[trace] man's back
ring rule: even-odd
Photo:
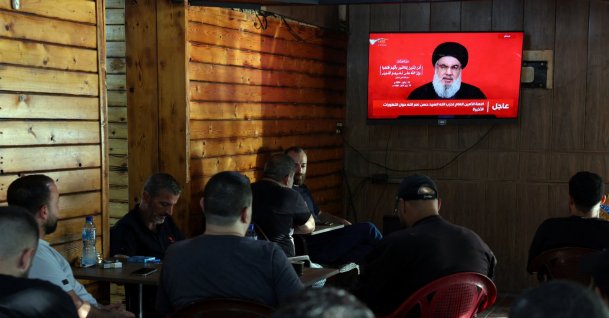
[[[534,257],[549,249],[564,247],[583,247],[601,250],[609,245],[609,221],[597,218],[587,218],[576,216],[569,216],[571,217],[553,218],[545,220],[538,228],[530,247],[528,264],[530,264]]]
[[[0,307],[19,317],[27,317],[62,318],[77,317],[76,307],[68,294],[58,287],[48,282],[40,280],[34,279],[19,278],[5,275],[0,275]]]
[[[394,310],[411,294],[426,284],[438,278],[452,273],[473,271],[481,273],[493,278],[496,260],[491,250],[475,233],[466,228],[451,224],[437,215],[425,218],[416,223],[413,227],[393,233],[381,241],[380,246],[370,253],[367,259],[356,294],[377,314],[387,314]]]
[[[253,201],[252,206],[252,222],[260,226],[268,237],[270,241],[276,242],[284,251],[288,257],[295,256],[294,246],[291,240],[291,230],[293,227],[305,224],[311,215],[306,204],[300,194],[290,188],[283,187],[271,181],[263,180],[252,184]]]
[[[194,301],[207,298],[222,297],[248,299],[269,305],[275,306],[286,297],[301,289],[302,285],[281,249],[272,242],[249,240],[242,237],[225,235],[203,235],[195,238],[174,244],[168,249],[161,274],[161,283],[157,299],[157,310],[163,314],[168,314]]]

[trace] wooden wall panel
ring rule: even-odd
[[[54,1],[38,0],[22,1],[20,10],[13,10],[10,0],[0,0],[0,45],[3,49],[0,53],[0,150],[0,204],[6,204],[6,191],[10,183],[20,176],[27,174],[46,174],[56,181],[60,194],[60,220],[56,231],[44,238],[72,262],[80,252],[82,227],[85,215],[93,215],[98,229],[98,247],[101,253],[107,250],[108,242],[107,168],[106,135],[105,49],[101,44],[105,43],[103,1],[73,0],[60,0]]]
[[[254,14],[215,8],[191,7],[188,11],[189,62],[188,67],[190,110],[190,174],[193,178],[191,188],[191,230],[200,230],[201,213],[197,203],[206,182],[215,172],[234,170],[247,174],[254,183],[260,176],[260,172],[271,153],[282,151],[290,146],[299,145],[307,149],[309,156],[309,175],[323,173],[326,178],[314,177],[314,195],[323,209],[328,207],[332,213],[342,213],[337,207],[342,203],[342,138],[335,132],[337,122],[344,122],[346,37],[337,32],[324,30],[292,21],[269,16],[265,18],[266,28],[258,28],[259,21]],[[324,187],[321,182],[332,180],[332,187]]]
[[[574,173],[581,170],[594,171],[609,179],[607,123],[609,116],[606,108],[607,90],[602,88],[601,72],[609,61],[609,47],[605,42],[609,9],[605,0],[589,0],[578,2],[559,0],[481,0],[402,4],[398,14],[388,6],[349,5],[349,39],[347,65],[347,128],[344,166],[351,196],[343,202],[353,202],[355,208],[346,205],[346,211],[362,220],[370,220],[380,225],[383,215],[391,214],[396,185],[404,176],[416,171],[428,174],[438,181],[443,202],[441,214],[450,220],[473,229],[491,246],[498,258],[499,264],[496,282],[500,292],[519,292],[535,283],[526,272],[526,259],[530,241],[538,225],[546,218],[567,215],[567,181]],[[553,89],[521,89],[521,112],[518,124],[440,127],[432,126],[416,126],[374,127],[365,125],[366,103],[368,31],[395,30],[398,22],[400,31],[458,31],[525,30],[525,50],[553,50],[555,64]],[[389,174],[389,183],[371,184],[370,177],[377,172]],[[476,147],[460,154],[476,143]]]

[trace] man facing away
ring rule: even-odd
[[[581,171],[572,176],[569,182],[569,201],[568,201],[570,216],[564,217],[547,219],[539,226],[535,234],[529,250],[528,271],[532,272],[531,264],[534,258],[543,252],[551,249],[563,247],[581,247],[601,250],[609,245],[609,222],[599,218],[600,205],[605,202],[606,198],[604,194],[604,184],[602,179],[598,174],[586,171]]]
[[[355,294],[377,314],[385,315],[393,311],[413,293],[425,285],[440,277],[459,272],[477,272],[493,278],[496,258],[485,242],[474,232],[466,228],[449,223],[438,214],[441,204],[435,182],[425,175],[416,174],[404,178],[399,187],[396,200],[396,211],[403,225],[410,227],[393,233],[383,239],[377,248],[372,251],[368,256]]]
[[[294,182],[295,168],[295,161],[286,154],[275,154],[265,164],[262,180],[252,184],[253,200],[253,222],[259,226],[266,235],[270,241],[276,242],[284,251],[289,258],[296,255],[292,234],[308,234],[313,232],[315,228],[315,221],[302,197],[291,188]]]
[[[468,52],[466,48],[459,43],[453,42],[444,42],[437,46],[432,55],[432,64],[434,67],[434,74],[433,81],[417,88],[411,92],[407,99],[414,100],[455,99],[486,99],[485,95],[478,87],[462,82],[462,73],[468,63]]]
[[[206,230],[203,235],[174,244],[167,251],[162,270],[157,302],[157,310],[163,314],[169,314],[195,301],[208,298],[232,298],[247,299],[274,307],[288,296],[302,289],[302,284],[282,250],[275,244],[269,241],[245,239],[245,233],[251,221],[252,194],[248,178],[236,172],[222,172],[213,176],[206,185],[200,204],[206,217]]]
[[[130,211],[113,226],[110,232],[110,255],[125,255],[129,256],[140,255],[162,258],[168,246],[185,238],[172,220],[173,209],[179,200],[181,188],[177,181],[170,175],[165,173],[156,173],[149,177],[143,187],[141,202]]]
[[[78,311],[80,317],[134,317],[132,313],[125,311],[120,304],[101,306],[74,277],[70,265],[64,257],[60,254],[46,241],[39,239],[36,253],[28,277],[48,281],[60,287],[71,296]],[[38,225],[40,237],[53,233],[56,229],[59,216],[59,192],[54,180],[45,175],[27,175],[17,179],[10,184],[7,193],[7,199],[9,206],[20,206],[33,216]]]
[[[317,223],[329,223],[344,224],[345,227],[337,230],[310,236],[305,236],[308,253],[313,261],[322,264],[343,264],[353,262],[360,264],[366,255],[371,251],[382,238],[382,235],[376,226],[370,222],[358,223],[353,225],[348,221],[339,217],[321,211],[313,199],[311,192],[305,183],[308,161],[306,152],[301,147],[291,147],[284,152],[295,161],[295,170],[294,183],[292,189],[301,194],[309,210],[316,220]]]
[[[153,256],[160,259],[164,258],[166,249],[172,244],[185,238],[172,219],[173,210],[179,199],[181,192],[181,187],[174,177],[166,173],[155,173],[148,178],[143,187],[141,202],[118,221],[110,230],[110,255],[118,255],[133,256],[137,255],[148,256]],[[142,308],[145,317],[159,317],[155,310],[155,300],[157,293],[157,286],[144,286],[141,292],[143,301]],[[132,284],[125,284],[125,291],[128,308],[139,314],[138,298],[139,292],[139,286]]]
[[[58,287],[46,281],[26,278],[37,248],[39,236],[38,224],[26,211],[19,207],[13,206],[9,207],[0,207],[0,313],[12,317],[69,318],[78,316],[75,306],[68,294]]]

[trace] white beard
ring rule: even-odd
[[[435,91],[440,98],[451,98],[459,91],[461,84],[461,76],[453,80],[453,83],[448,85],[444,85],[440,77],[434,72],[434,77],[432,83]]]

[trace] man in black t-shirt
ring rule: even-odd
[[[20,317],[63,318],[78,317],[74,303],[67,293],[57,286],[42,280],[25,278],[29,269],[38,244],[39,235],[38,224],[28,212],[19,207],[12,206],[10,207],[0,207],[0,314],[4,314],[9,317]]]
[[[271,241],[276,242],[281,247],[288,257],[295,256],[295,251],[292,234],[309,234],[315,229],[315,221],[301,195],[291,188],[294,182],[295,166],[295,161],[286,154],[279,154],[271,157],[264,166],[264,178],[252,185],[253,198],[252,211],[253,223],[258,225]]]

